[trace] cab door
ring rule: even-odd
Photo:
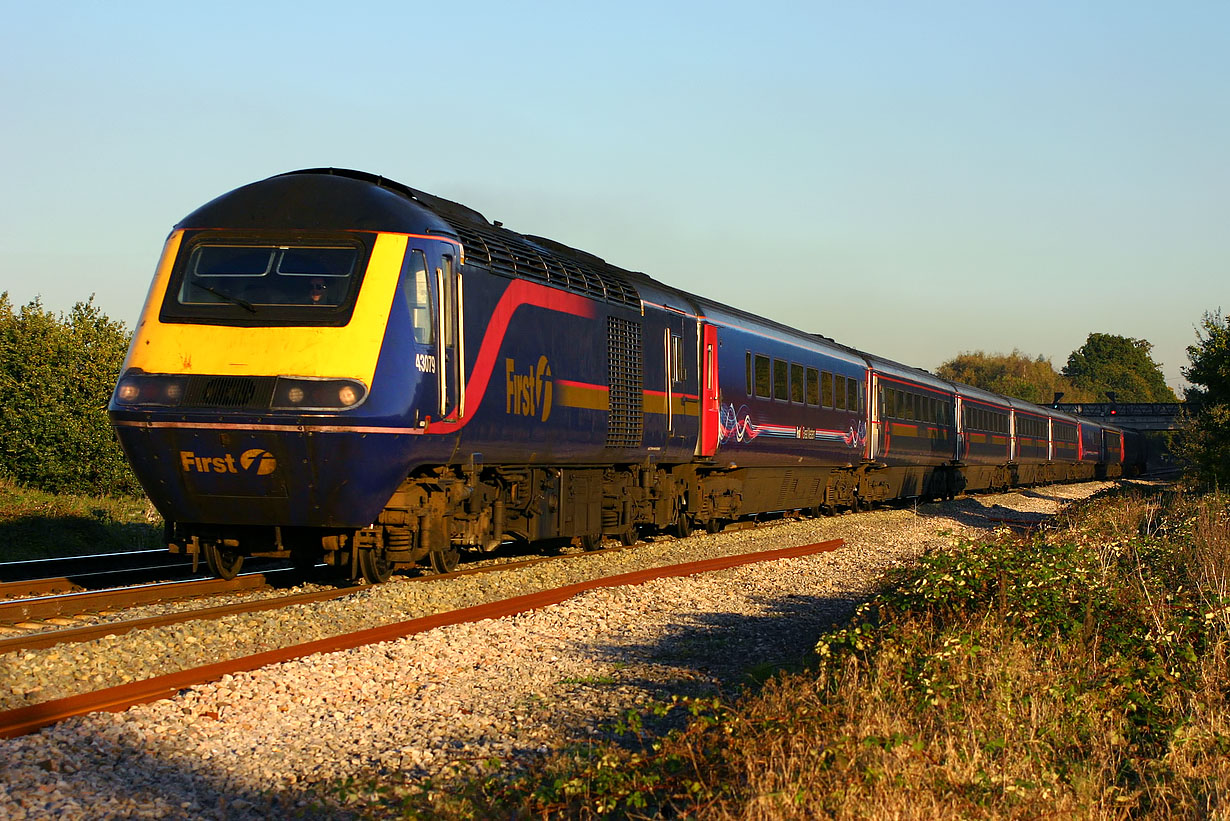
[[[452,252],[454,246],[446,246],[447,251],[439,255],[435,272],[438,301],[438,356],[440,364],[438,379],[440,405],[439,410],[440,418],[452,421],[459,420],[465,416],[464,329],[464,295],[462,278]]]

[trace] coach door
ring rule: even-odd
[[[717,342],[717,327],[701,323],[700,378],[701,397],[700,408],[700,434],[696,451],[696,456],[707,457],[714,456],[718,447],[720,431],[720,404],[718,387]]]
[[[464,356],[464,339],[463,316],[464,295],[460,271],[451,252],[440,255],[440,263],[436,269],[436,281],[438,294],[439,356],[441,365],[438,374],[441,419],[460,419],[465,413]]]
[[[686,447],[689,454],[693,452],[698,435],[701,403],[699,393],[697,326],[695,318],[671,312],[663,337],[665,411],[666,415],[667,441],[669,448]]]
[[[867,459],[874,460],[880,458],[885,454],[886,433],[883,415],[884,405],[883,389],[877,372],[868,370],[868,392],[869,428],[868,435],[869,441]]]

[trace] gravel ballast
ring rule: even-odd
[[[517,616],[439,628],[401,640],[287,662],[185,690],[175,697],[114,714],[98,713],[66,721],[30,736],[0,741],[0,818],[252,818],[300,814],[337,817],[345,808],[329,804],[323,789],[351,778],[396,773],[425,778],[493,759],[512,761],[597,734],[626,709],[677,694],[733,693],[764,665],[801,661],[822,631],[872,592],[881,573],[974,530],[999,526],[998,518],[1049,519],[1066,500],[1088,496],[1112,483],[1088,483],[825,519],[789,520],[759,528],[659,541],[629,550],[456,579],[381,585],[341,600],[142,631],[92,642],[1,656],[0,710],[347,632],[631,570],[843,538],[842,550],[634,586],[589,591],[559,604]]]

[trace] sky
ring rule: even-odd
[[[17,306],[36,298],[56,312],[92,296],[108,316],[134,326],[167,232],[196,207],[240,185],[299,168],[327,166],[362,169],[465,204],[514,230],[556,239],[667,283],[907,364],[932,369],[963,351],[1022,352],[1062,365],[1092,331],[1147,339],[1170,385],[1177,387],[1203,313],[1225,307],[1230,241],[1230,4],[1222,2],[826,2],[455,2],[75,2],[0,0],[0,155],[6,160],[0,205],[0,287]]]

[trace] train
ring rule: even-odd
[[[961,384],[677,288],[551,239],[516,232],[470,208],[370,173],[320,167],[280,174],[226,193],[185,216],[168,236],[107,412],[138,480],[166,522],[165,543],[224,578],[234,577],[248,556],[288,558],[305,568],[327,564],[351,579],[381,582],[402,567],[452,571],[464,552],[487,553],[506,543],[557,540],[593,550],[607,538],[631,544],[647,532],[717,531],[734,521],[785,510],[822,514],[909,499],[944,499],[968,491],[1122,475],[1138,470],[1142,446],[1132,432]]]

